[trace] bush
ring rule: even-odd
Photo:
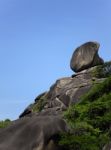
[[[91,101],[89,102],[97,100],[98,98],[102,96],[111,92],[111,76],[107,78],[104,82],[93,86],[91,90],[86,94],[82,97],[81,98],[83,104],[85,101],[85,103]]]
[[[111,60],[110,62],[106,62],[102,65],[97,66],[92,72],[93,73],[91,73],[93,77],[100,78],[109,77],[111,74]]]
[[[0,121],[0,128],[4,128],[8,126],[11,122],[9,119],[4,120],[6,121]]]
[[[81,102],[70,107],[64,114],[64,118],[67,122],[68,123],[70,128],[70,132],[68,133],[61,134],[59,144],[63,146],[65,148],[63,149],[72,150],[101,150],[105,144],[109,142],[110,139],[111,141],[111,131],[110,126],[111,128],[111,77],[108,77],[104,82],[94,86],[86,95],[81,98]]]

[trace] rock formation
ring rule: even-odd
[[[103,60],[99,57],[98,52],[98,51],[100,44],[96,42],[88,42],[84,44],[79,47],[74,51],[70,64],[72,70],[76,72],[78,72],[92,67],[95,66],[103,64]]]
[[[12,122],[7,128],[0,130],[0,150],[67,150],[62,147],[58,146],[56,140],[57,139],[59,134],[63,132],[68,132],[69,128],[66,122],[63,117],[63,112],[69,108],[72,104],[78,104],[81,100],[81,96],[82,96],[90,90],[94,84],[98,84],[103,82],[111,73],[111,62],[103,64],[103,60],[98,56],[98,52],[99,44],[95,42],[89,42],[85,44],[76,49],[73,55],[71,62],[71,68],[77,73],[70,77],[67,77],[59,79],[51,86],[49,91],[43,93],[36,97],[35,102],[28,106],[20,116],[21,117],[17,120]],[[104,145],[104,150],[110,150],[111,146],[107,145],[105,147]]]
[[[37,115],[31,117],[25,117],[16,121],[13,122],[9,127],[4,130],[0,132],[0,150],[55,150],[60,148],[54,143],[54,140],[59,133],[67,130],[66,125],[64,121],[58,117],[54,116],[36,116]]]

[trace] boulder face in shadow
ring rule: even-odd
[[[100,65],[104,63],[104,61],[99,57],[98,52],[100,45],[99,43],[95,42],[88,42],[84,44],[77,48],[74,52],[71,59],[70,64],[71,69],[76,72],[79,72],[86,69],[90,68],[94,66]]]

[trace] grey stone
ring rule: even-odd
[[[111,142],[110,142],[104,146],[103,149],[104,150],[111,150]]]
[[[31,104],[20,114],[19,118],[21,118],[27,115],[30,115],[32,112],[32,108],[33,104]]]
[[[65,122],[60,118],[58,117],[52,116],[48,116],[44,115],[46,116],[34,116],[30,118],[28,117],[22,118],[18,120],[13,122],[9,127],[4,129],[0,131],[0,150],[61,150],[56,144],[54,141],[58,134],[62,132],[66,132],[68,129]]]
[[[76,72],[80,72],[81,71],[89,68],[95,66],[103,64],[105,62],[99,57],[98,52],[98,50],[100,46],[100,44],[96,42],[88,42],[84,44],[77,48],[74,52],[71,59],[70,64],[71,69]]]
[[[46,96],[47,96],[47,101],[40,113],[39,111],[38,114],[46,115],[44,114],[51,115],[58,115],[62,113],[62,111],[67,109],[70,105],[80,102],[80,100],[81,96],[88,92],[94,83],[99,83],[104,81],[104,78],[96,78],[92,76],[92,72],[98,67],[96,66],[89,69],[82,71],[79,73],[75,74],[75,76],[73,77],[69,77],[58,79],[51,87],[49,91]],[[33,106],[38,104],[39,100],[37,100],[36,103],[32,104],[32,108],[30,107],[29,107],[22,113],[21,117],[30,116],[28,117],[32,116],[31,114],[35,113],[32,110]],[[103,69],[104,71],[104,68]]]
[[[83,95],[87,92],[89,91],[93,84],[93,80],[95,80],[95,83],[98,83],[103,82],[104,79],[103,78],[99,79],[97,78],[93,78],[92,73],[93,69],[95,69],[95,67],[93,67],[80,73],[78,73],[73,77],[64,78],[57,80],[55,84],[52,85],[48,93],[47,94],[48,101],[49,105],[50,108],[57,107],[57,104],[59,108],[60,107],[62,106],[58,103],[56,103],[56,99],[60,99],[58,100],[62,102],[60,103],[63,103],[66,107],[66,108],[73,103],[74,104],[79,102],[82,95]]]

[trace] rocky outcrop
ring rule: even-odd
[[[68,77],[59,79],[51,86],[49,91],[39,95],[35,100],[35,102],[27,107],[24,112],[19,117],[30,116],[37,113],[41,114],[54,115],[61,115],[63,111],[67,109],[70,105],[78,103],[80,100],[81,96],[88,92],[94,84],[97,84],[105,80],[105,75],[106,77],[107,73],[105,70],[109,70],[107,66],[111,66],[111,65],[109,62],[106,66],[106,64],[101,66],[96,66],[73,75],[72,77]],[[99,67],[100,69],[101,67],[101,73],[100,71]],[[99,73],[98,71],[99,69]],[[105,69],[106,68],[108,69]]]
[[[100,44],[96,42],[88,42],[84,44],[79,47],[74,51],[70,64],[71,69],[76,72],[78,72],[92,67],[95,66],[103,64],[104,61],[99,57],[98,52],[98,51]]]
[[[63,118],[63,112],[68,109],[67,108],[73,104],[79,103],[81,100],[81,96],[82,96],[89,91],[94,84],[97,84],[104,81],[111,73],[111,62],[103,64],[103,60],[98,56],[98,52],[99,44],[95,42],[89,42],[85,44],[76,49],[76,50],[73,55],[71,62],[71,68],[78,73],[76,73],[70,77],[67,77],[59,79],[51,86],[49,91],[41,94],[35,98],[34,103],[30,104],[23,112],[19,117],[21,117],[17,120],[12,122],[12,124],[8,127],[4,129],[0,130],[0,150],[63,150],[62,147],[57,146],[56,140],[61,132],[66,132],[68,131],[68,127],[66,123]],[[104,146],[104,150],[110,150],[106,148],[109,146],[107,144],[105,148]]]

